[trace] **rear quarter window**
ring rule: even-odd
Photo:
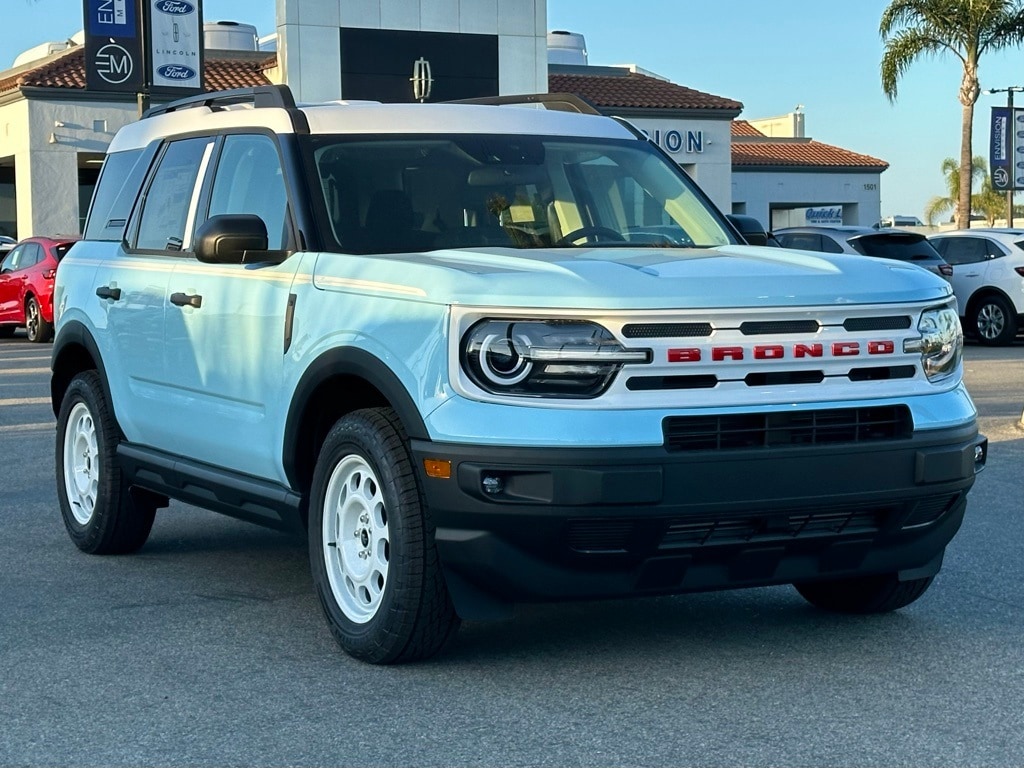
[[[909,235],[870,235],[854,239],[851,243],[856,250],[865,255],[903,261],[931,261],[942,259],[935,247],[923,237]]]
[[[155,143],[151,148],[131,150],[107,155],[97,185],[86,224],[84,237],[89,240],[118,241],[122,239],[127,222],[157,147]]]

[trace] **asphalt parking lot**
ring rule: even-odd
[[[523,607],[510,622],[466,624],[448,653],[425,664],[374,668],[345,657],[334,644],[314,599],[303,542],[177,503],[159,515],[150,542],[134,556],[102,558],[80,554],[65,535],[56,504],[53,475],[54,422],[48,399],[49,346],[30,344],[21,335],[0,341],[0,695],[0,765],[211,766],[478,766],[1019,766],[1024,764],[1024,532],[1024,434],[1019,425],[1024,402],[1024,342],[1002,349],[967,347],[966,377],[991,443],[989,466],[977,481],[963,529],[947,551],[945,566],[927,596],[901,612],[877,617],[839,617],[815,611],[788,587],[639,600]]]

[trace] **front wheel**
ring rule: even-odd
[[[30,297],[26,305],[26,329],[29,342],[41,343],[49,341],[52,336],[53,328],[52,324],[45,319],[42,314],[40,305],[35,297]]]
[[[436,654],[454,634],[459,625],[440,567],[434,541],[434,529],[415,476],[404,430],[395,413],[387,407],[355,411],[336,422],[323,444],[314,472],[309,521],[309,548],[314,584],[329,627],[342,649],[357,658],[377,665],[418,660]]]
[[[979,343],[986,345],[1007,345],[1013,343],[1017,334],[1017,317],[1013,306],[1004,297],[997,295],[992,295],[979,300],[974,308],[972,321]]]
[[[147,492],[125,487],[116,458],[118,428],[104,393],[99,375],[94,370],[75,375],[63,397],[57,422],[56,467],[58,498],[64,523],[71,539],[80,550],[94,554],[120,554],[135,551],[147,541],[153,523],[157,505]]]
[[[812,605],[825,610],[842,613],[865,614],[890,612],[907,606],[923,595],[933,581],[932,576],[900,582],[895,574],[883,574],[874,576],[815,582],[798,583],[794,585],[798,592]]]

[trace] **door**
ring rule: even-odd
[[[961,315],[966,312],[970,298],[978,289],[989,284],[988,273],[992,259],[1003,257],[1004,253],[997,244],[985,238],[970,236],[950,236],[936,239],[937,248],[947,263],[953,266],[953,273],[951,281]]]
[[[96,271],[96,299],[104,304],[107,332],[98,335],[114,402],[118,404],[118,421],[130,442],[170,451],[176,449],[173,424],[179,416],[169,407],[164,332],[169,277],[183,257],[181,246],[188,240],[198,201],[198,192],[215,143],[211,136],[168,142],[163,148],[145,184],[143,196],[128,224],[125,240],[113,255],[102,263]]]
[[[177,403],[175,423],[168,425],[172,438],[195,459],[261,477],[285,481],[281,463],[282,432],[287,403],[281,401],[287,316],[292,283],[299,259],[293,257],[280,264],[207,264],[189,254],[176,265],[170,280],[165,337],[171,403]],[[276,140],[266,135],[240,134],[224,136],[204,211],[200,210],[199,220],[219,214],[256,214],[267,225],[269,249],[286,250],[292,243],[286,186]]]
[[[17,320],[16,313],[22,276],[17,271],[26,250],[26,245],[20,245],[11,250],[0,263],[0,322],[13,322]]]

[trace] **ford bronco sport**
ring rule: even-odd
[[[409,662],[438,652],[465,618],[502,617],[515,602],[648,595],[790,583],[815,606],[846,612],[892,611],[926,591],[965,512],[966,496],[987,453],[961,374],[962,334],[948,283],[922,269],[895,262],[749,246],[689,178],[640,132],[617,119],[567,110],[573,99],[537,96],[527,104],[295,104],[287,88],[276,86],[190,98],[154,109],[112,140],[81,242],[64,259],[57,280],[52,378],[58,499],[69,536],[86,553],[125,553],[144,545],[157,511],[172,498],[272,527],[307,531],[314,584],[329,627],[346,652],[372,663]]]

